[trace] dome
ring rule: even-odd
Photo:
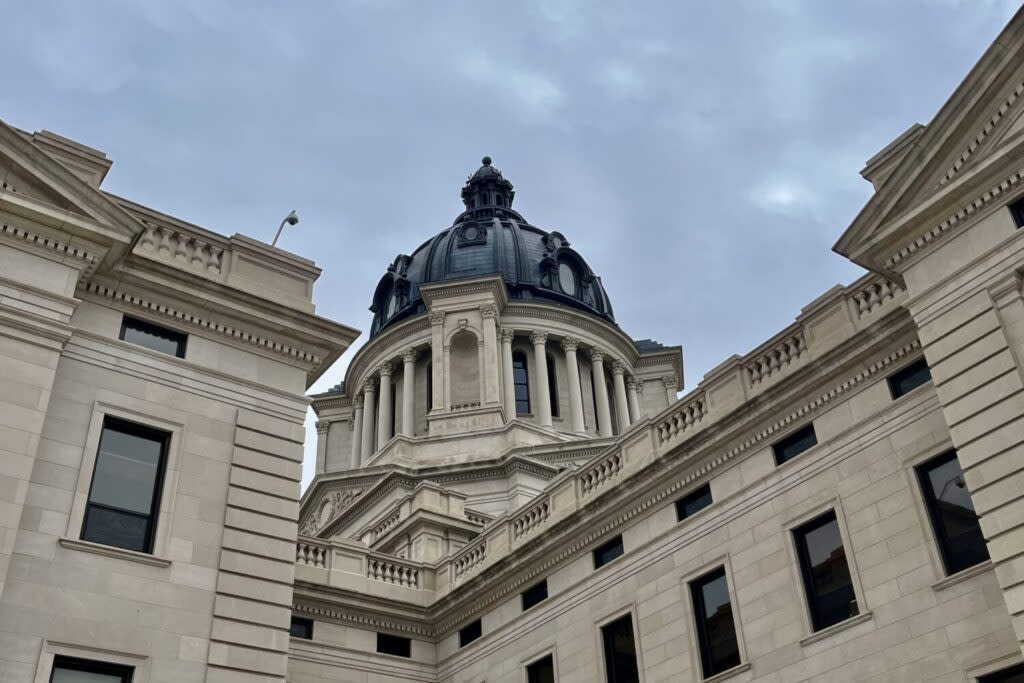
[[[411,254],[397,256],[378,285],[370,309],[374,314],[371,337],[394,323],[426,311],[419,289],[422,284],[493,274],[503,275],[509,299],[534,300],[570,306],[615,324],[612,308],[600,280],[560,232],[549,232],[531,225],[511,207],[515,196],[513,186],[492,163],[490,157],[484,157],[480,168],[468,179],[461,192],[465,208],[452,225],[424,243]]]

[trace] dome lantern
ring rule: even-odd
[[[483,156],[482,165],[473,175],[469,177],[461,192],[462,199],[467,211],[492,207],[511,208],[514,197],[513,186],[492,163],[490,156]]]

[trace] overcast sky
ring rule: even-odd
[[[620,324],[629,335],[683,345],[687,390],[727,356],[749,350],[792,321],[802,306],[836,283],[852,281],[860,272],[829,249],[871,193],[859,173],[862,163],[914,122],[927,123],[1008,20],[1019,3],[1008,0],[749,1],[665,2],[556,0],[473,2],[357,0],[327,2],[71,1],[5,3],[1,56],[0,117],[26,130],[48,129],[104,150],[115,163],[103,188],[227,235],[238,232],[270,241],[283,214],[297,208],[302,222],[283,236],[280,246],[313,259],[324,269],[315,293],[318,313],[367,331],[372,290],[390,262],[449,225],[461,209],[459,189],[486,153],[515,185],[517,209],[536,226],[563,232],[602,278]],[[313,389],[340,382],[352,350]],[[306,481],[312,476],[312,443],[307,444]]]

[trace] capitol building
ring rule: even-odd
[[[573,225],[560,232],[517,210],[513,171],[486,157],[464,182],[450,225],[396,256],[367,298],[373,321],[339,385],[311,396],[309,389],[361,334],[315,313],[313,289],[321,270],[314,262],[242,235],[227,237],[103,190],[110,161],[103,152],[45,130],[33,134],[0,122],[0,683],[797,683],[805,681],[1024,683],[1024,10],[1020,10],[927,125],[914,124],[867,161],[860,173],[875,191],[833,248],[866,272],[810,300],[787,326],[749,352],[727,357],[701,378],[685,377],[681,346],[637,337],[617,324],[613,302]],[[315,478],[300,496],[305,420],[310,405],[316,416]]]

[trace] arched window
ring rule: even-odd
[[[574,297],[578,297],[576,270],[566,261],[560,261],[558,265],[558,280],[560,289],[566,294]]]
[[[546,358],[548,381],[548,387],[551,410],[552,417],[559,417],[559,407],[557,381],[554,358],[551,354],[547,354]]]
[[[397,294],[393,289],[387,299],[387,306],[385,315],[385,319],[389,319],[397,312],[398,302]]]
[[[516,408],[516,414],[529,414],[531,409],[529,391],[529,379],[526,355],[521,351],[517,351],[512,354],[513,382],[515,392]]]

